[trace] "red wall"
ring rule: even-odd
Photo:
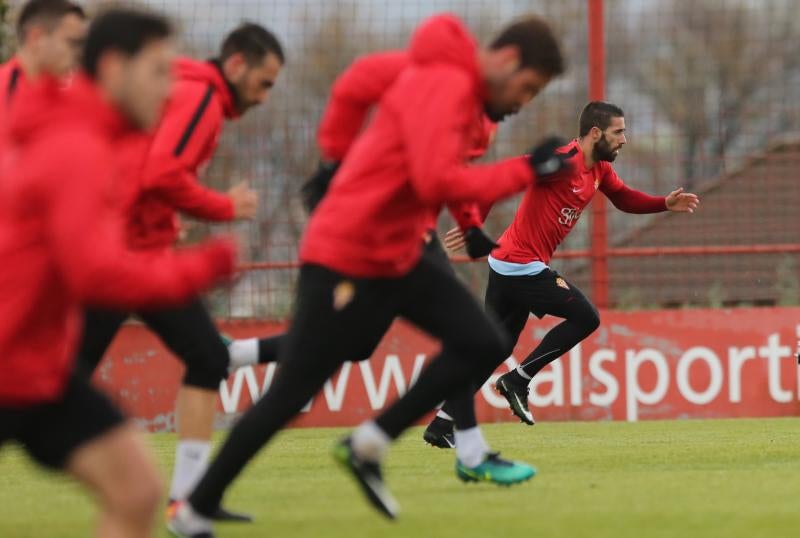
[[[537,375],[531,393],[534,415],[540,420],[622,420],[800,415],[799,372],[795,355],[800,327],[800,308],[771,308],[767,309],[683,310],[602,313],[602,326],[592,337]],[[405,389],[438,345],[404,323],[396,323],[369,362],[346,364],[294,423],[298,426],[328,426],[353,425],[370,416]],[[174,427],[173,403],[183,368],[145,328],[133,325],[126,327],[117,338],[97,373],[97,382],[151,430],[168,430]],[[275,371],[272,366],[241,369],[220,387],[220,421],[228,414],[246,409],[270,383]],[[526,356],[557,319],[530,320],[512,356],[497,371],[504,372]],[[489,386],[484,386],[476,400],[481,421],[515,420]],[[267,335],[280,331],[283,326],[265,323],[239,323],[222,327],[229,334],[240,337]]]

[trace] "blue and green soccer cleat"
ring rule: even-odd
[[[526,481],[530,479],[536,475],[536,469],[529,465],[524,463],[511,461],[500,458],[499,453],[489,453],[481,464],[476,467],[471,468],[464,465],[458,460],[456,462],[456,473],[459,479],[465,482],[476,482],[485,481],[495,483],[499,485],[508,486]]]

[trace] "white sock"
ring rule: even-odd
[[[186,498],[200,479],[208,466],[211,449],[210,441],[198,440],[180,440],[177,445],[175,463],[170,492],[170,500],[181,500]]]
[[[455,430],[456,457],[464,465],[470,468],[476,467],[482,463],[489,451],[489,446],[483,437],[480,427],[476,426],[465,430]]]
[[[258,364],[259,354],[259,338],[251,338],[249,339],[234,340],[228,347],[230,359],[230,367],[234,369],[246,366]]]
[[[452,422],[454,419],[448,414],[442,410],[441,409],[437,412],[436,416]]]
[[[354,432],[351,437],[353,449],[358,456],[372,462],[380,462],[386,453],[391,442],[389,436],[372,421],[361,424]]]
[[[517,373],[522,377],[525,379],[531,381],[532,377],[526,373],[522,367],[522,365],[521,365],[516,368]]]

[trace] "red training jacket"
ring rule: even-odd
[[[176,79],[159,125],[147,142],[140,142],[141,148],[127,156],[129,172],[138,178],[126,196],[128,218],[128,240],[131,247],[139,249],[159,249],[172,246],[179,236],[179,224],[176,212],[182,212],[201,219],[215,221],[228,221],[234,219],[234,209],[229,196],[203,186],[197,176],[207,165],[216,150],[224,120],[238,117],[234,94],[215,63],[181,58],[175,65]]]
[[[575,171],[570,179],[546,184],[531,184],[518,208],[514,219],[499,239],[500,247],[492,251],[492,257],[498,260],[522,264],[538,260],[548,265],[556,248],[572,229],[584,210],[598,190],[602,191],[617,208],[630,213],[653,213],[667,210],[665,198],[651,196],[627,187],[615,172],[610,163],[601,161],[586,169],[583,153],[577,139],[559,150],[567,152],[574,148],[578,151],[572,159]]]
[[[355,140],[366,124],[369,113],[400,74],[409,64],[407,51],[390,51],[362,56],[352,63],[335,81],[318,130],[317,139],[323,159],[330,161],[342,161]],[[470,141],[469,159],[477,159],[484,155],[493,138],[497,128],[496,124],[484,115],[481,119],[481,129],[473,131],[475,138]],[[450,204],[448,208],[462,230],[481,226],[483,222],[480,211],[475,203]],[[439,209],[431,210],[427,228],[435,230]]]
[[[477,63],[477,46],[461,21],[450,14],[427,19],[415,32],[408,49],[409,65],[381,99],[373,120],[352,146],[327,194],[311,218],[300,248],[301,262],[321,265],[352,277],[394,277],[404,275],[414,267],[421,255],[421,238],[428,225],[430,212],[445,203],[472,202],[486,204],[521,191],[534,180],[534,174],[524,158],[516,158],[489,165],[466,166],[470,145],[481,128],[486,90]]]
[[[0,174],[0,297],[0,406],[27,405],[59,398],[71,372],[81,327],[83,304],[130,309],[180,304],[233,271],[233,246],[219,241],[184,253],[136,254],[126,250],[122,222],[109,187],[115,174],[118,145],[130,129],[120,114],[105,101],[96,87],[87,78],[77,77],[66,91],[51,79],[44,79],[17,95],[11,112],[9,136]]]

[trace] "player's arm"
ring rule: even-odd
[[[401,50],[363,56],[355,61],[336,79],[321,119],[317,134],[317,140],[322,158],[317,169],[301,188],[302,198],[307,211],[313,211],[325,195],[342,161],[365,124],[370,111],[378,102],[384,93],[407,64],[407,54]]]
[[[693,213],[699,203],[699,198],[693,193],[684,193],[682,188],[675,190],[665,197],[661,196],[654,196],[631,188],[623,182],[612,168],[608,166],[602,180],[600,188],[615,207],[627,213],[642,214],[656,213],[666,211],[684,212]]]
[[[363,56],[354,61],[335,81],[318,129],[317,140],[323,159],[330,162],[339,162],[344,158],[363,127],[372,107],[376,105],[386,90],[395,80],[407,63],[407,54],[403,51],[391,51]]]
[[[198,179],[196,171],[203,157],[215,144],[221,126],[222,116],[219,103],[215,98],[210,87],[195,85],[185,94],[173,96],[158,127],[149,153],[144,184],[147,189],[156,192],[176,209],[197,218],[213,221],[228,221],[238,218],[253,218],[258,200],[255,193],[241,183],[226,193],[220,193],[203,185]]]
[[[64,284],[85,303],[99,306],[125,308],[154,307],[180,303],[206,289],[219,280],[233,274],[234,250],[231,243],[220,241],[209,242],[200,247],[178,253],[167,252],[160,255],[147,255],[130,251],[124,246],[122,218],[108,203],[107,186],[107,168],[98,163],[97,155],[100,150],[84,147],[86,158],[70,158],[73,164],[68,170],[53,174],[59,181],[60,186],[50,200],[48,228],[52,250],[65,278]]]

